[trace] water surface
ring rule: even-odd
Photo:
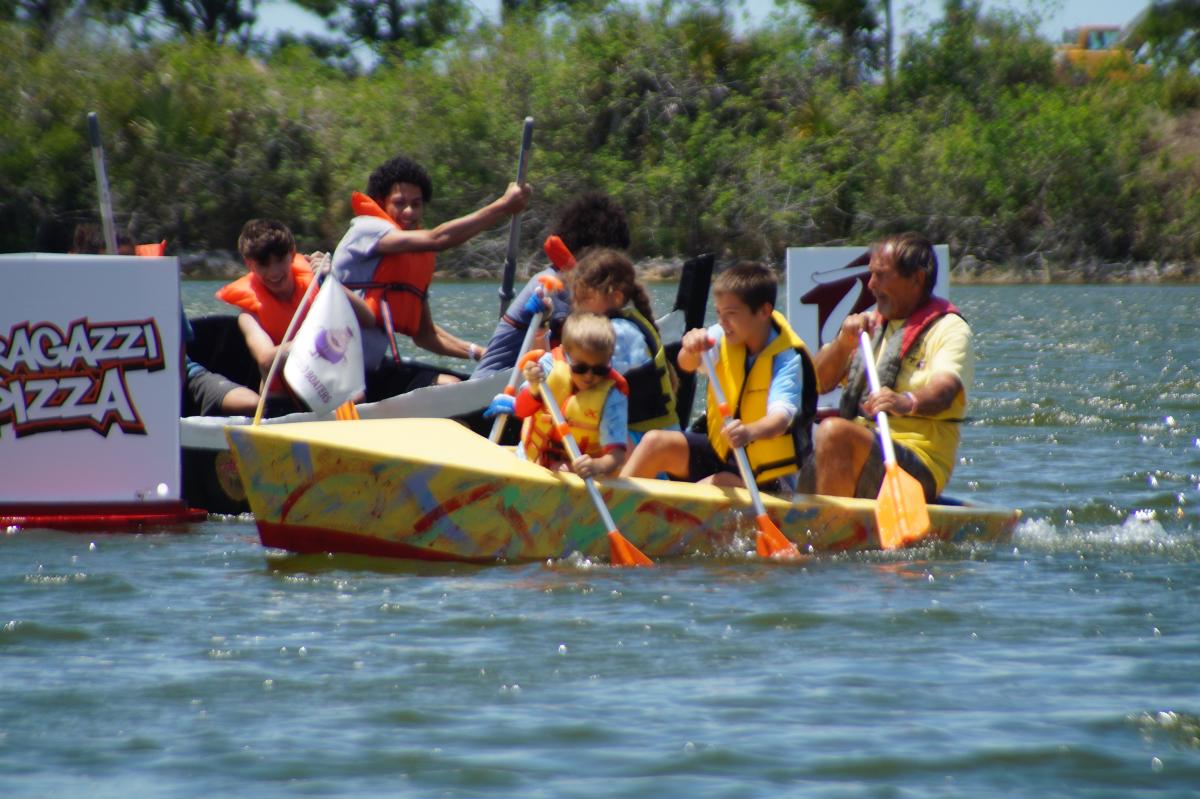
[[[1009,543],[821,557],[800,568],[745,559],[682,559],[649,571],[621,571],[579,561],[480,568],[322,557],[293,558],[263,551],[248,519],[215,519],[186,531],[133,535],[25,530],[0,537],[0,796],[175,797],[373,796],[687,797],[1194,796],[1200,783],[1200,659],[1197,503],[1200,499],[1200,351],[1193,318],[1200,287],[957,287],[954,298],[976,330],[979,359],[971,414],[950,491],[969,500],[1023,508],[1026,519]],[[493,284],[436,286],[435,317],[454,332],[485,342],[497,307]],[[188,283],[184,295],[190,314],[217,309],[210,283]],[[655,287],[659,306],[674,290]]]

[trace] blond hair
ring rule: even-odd
[[[583,349],[610,357],[615,347],[615,335],[610,319],[598,314],[586,312],[573,312],[565,320],[562,331],[562,342],[564,349]]]

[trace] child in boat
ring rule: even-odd
[[[571,273],[570,287],[573,309],[608,316],[614,329],[615,345],[612,361],[613,368],[626,379],[629,391],[628,425],[633,443],[638,443],[647,431],[655,429],[680,431],[676,410],[675,391],[676,377],[666,357],[647,293],[638,279],[632,263],[623,253],[607,248],[588,249]]]
[[[543,276],[553,276],[564,282],[572,266],[560,266],[553,263],[533,276],[512,301],[494,330],[484,355],[472,375],[473,379],[512,369],[518,358],[525,334],[534,314],[549,309],[549,319],[543,319],[554,330],[554,339],[570,309],[570,298],[567,288],[542,300],[535,293]],[[624,209],[608,196],[599,192],[587,192],[560,210],[550,235],[556,235],[576,259],[581,258],[590,247],[606,247],[624,250],[630,246],[630,234]]]
[[[238,326],[264,381],[294,315],[308,312],[299,308],[310,283],[315,279],[307,258],[296,253],[294,238],[289,228],[281,222],[269,219],[253,219],[244,224],[238,240],[238,249],[248,270],[247,274],[218,290],[216,297],[243,310],[238,317]],[[374,324],[374,317],[363,301],[351,292],[347,291],[360,325],[364,327]],[[266,388],[269,397],[286,398],[288,394],[280,369],[271,386]],[[284,346],[284,360],[291,342]]]
[[[514,415],[525,420],[521,445],[528,460],[553,469],[572,471],[581,477],[598,476],[614,472],[624,462],[627,444],[627,402],[625,381],[611,366],[615,340],[612,324],[602,315],[575,312],[568,316],[563,325],[561,346],[525,366],[523,372],[527,382],[516,398]],[[571,464],[563,442],[556,436],[552,415],[544,408],[541,387],[543,379],[559,405],[582,454],[579,459]]]
[[[663,472],[677,478],[726,486],[743,486],[731,448],[744,446],[757,484],[766,490],[783,490],[794,485],[795,475],[810,449],[811,418],[815,412],[816,388],[811,362],[804,343],[775,308],[777,281],[769,267],[756,263],[742,263],[720,274],[712,286],[719,324],[689,331],[683,338],[677,366],[690,373],[701,367],[702,351],[716,347],[715,370],[730,408],[731,424],[724,424],[712,389],[707,392],[707,433],[655,430],[647,433],[622,469],[621,476],[651,477]]]
[[[355,216],[333,255],[333,273],[347,286],[361,291],[378,322],[363,332],[364,360],[367,372],[367,399],[372,401],[436,383],[458,382],[456,376],[402,363],[394,339],[395,332],[411,337],[414,344],[435,354],[477,361],[486,354],[485,348],[459,338],[434,323],[427,296],[435,265],[436,253],[458,245],[525,208],[532,192],[528,185],[509,184],[503,195],[482,208],[428,230],[421,228],[424,209],[433,197],[432,182],[424,167],[407,157],[399,156],[377,167],[368,178],[365,195],[356,191],[350,200]]]

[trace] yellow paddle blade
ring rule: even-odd
[[[760,557],[781,560],[791,560],[799,558],[800,554],[797,548],[791,541],[787,539],[766,513],[756,516],[756,522],[758,529],[756,544],[757,551]]]
[[[927,534],[931,526],[923,488],[919,482],[893,462],[886,465],[886,471],[877,500],[876,517],[881,548],[893,549],[917,542]]]
[[[610,544],[610,559],[613,566],[636,566],[647,567],[655,565],[650,559],[630,542],[617,530],[611,530],[607,533]]]
[[[356,420],[361,418],[353,401],[347,401],[335,409],[335,418],[339,420]]]

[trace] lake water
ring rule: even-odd
[[[652,571],[624,571],[575,562],[480,568],[332,558],[294,559],[264,552],[249,519],[213,519],[182,534],[70,534],[28,529],[0,537],[0,797],[478,797],[826,797],[1195,796],[1200,790],[1200,417],[1200,347],[1195,322],[1200,286],[956,287],[954,297],[976,330],[979,361],[971,411],[950,492],[964,498],[1024,509],[1025,518],[1010,543],[820,557],[802,567],[735,559],[671,561]],[[437,286],[434,316],[448,328],[485,342],[497,309],[494,284]],[[190,314],[217,310],[210,283],[188,283],[184,295]],[[654,287],[660,308],[674,287]]]

